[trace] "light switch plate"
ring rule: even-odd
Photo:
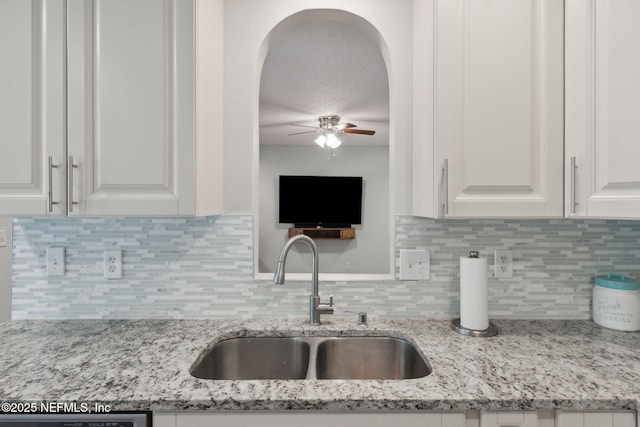
[[[2,229],[1,231],[0,229],[0,247],[6,247],[8,243],[8,235],[7,230]]]
[[[65,247],[50,247],[46,249],[46,272],[47,276],[65,276]]]
[[[429,280],[430,276],[430,254],[428,250],[400,250],[400,280]]]

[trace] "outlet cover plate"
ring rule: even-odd
[[[105,250],[104,253],[104,278],[109,279],[118,279],[122,278],[122,250]]]
[[[494,255],[495,255],[494,268],[494,277],[499,278],[509,278],[513,277],[513,255],[512,251],[508,250],[495,250]]]
[[[399,280],[429,280],[430,276],[430,254],[428,250],[400,250],[400,269]]]

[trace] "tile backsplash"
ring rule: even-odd
[[[253,280],[253,217],[245,214],[203,218],[14,218],[12,318],[240,318],[307,315],[308,281],[289,281],[282,287],[265,280]],[[366,311],[372,316],[399,317],[457,317],[459,307],[459,257],[475,249],[488,258],[492,267],[494,249],[513,250],[514,276],[508,279],[489,278],[489,310],[491,318],[589,318],[593,275],[615,272],[640,277],[640,221],[584,220],[435,220],[398,215],[395,222],[396,260],[400,249],[428,249],[431,254],[431,279],[427,281],[369,281],[323,282],[320,289],[323,296],[334,295],[337,315],[346,311]],[[66,276],[46,277],[45,252],[49,246],[64,246],[66,250]],[[103,250],[122,249],[124,275],[121,280],[103,279]]]

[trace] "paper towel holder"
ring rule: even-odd
[[[461,318],[457,318],[452,320],[451,325],[451,329],[462,335],[466,336],[475,337],[490,337],[494,336],[498,334],[498,329],[494,323],[490,320],[488,320],[488,328],[481,330],[477,330],[468,328],[461,325]],[[469,254],[469,258],[479,258],[479,251],[471,251]]]
[[[457,318],[451,321],[451,329],[462,335],[466,336],[475,337],[490,337],[494,336],[498,334],[498,329],[494,323],[490,319],[488,328],[483,330],[476,330],[467,328],[462,326],[460,322],[460,318]]]

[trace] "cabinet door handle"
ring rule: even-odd
[[[576,199],[576,179],[577,181],[576,172],[577,172],[576,157],[571,157],[571,164],[570,166],[571,170],[570,203],[570,212],[575,215],[578,203]]]
[[[59,203],[53,200],[53,169],[58,167],[58,165],[54,165],[53,162],[52,156],[48,156],[48,212],[51,213],[53,212],[53,206]]]
[[[442,190],[441,194],[442,200],[442,209],[443,215],[447,215],[449,210],[448,201],[448,159],[444,159],[443,163],[442,172]]]
[[[73,200],[73,188],[74,190],[73,178],[74,168],[78,168],[78,165],[73,163],[73,156],[69,156],[68,160],[67,181],[67,191],[68,213],[73,213],[73,206],[79,203]]]

